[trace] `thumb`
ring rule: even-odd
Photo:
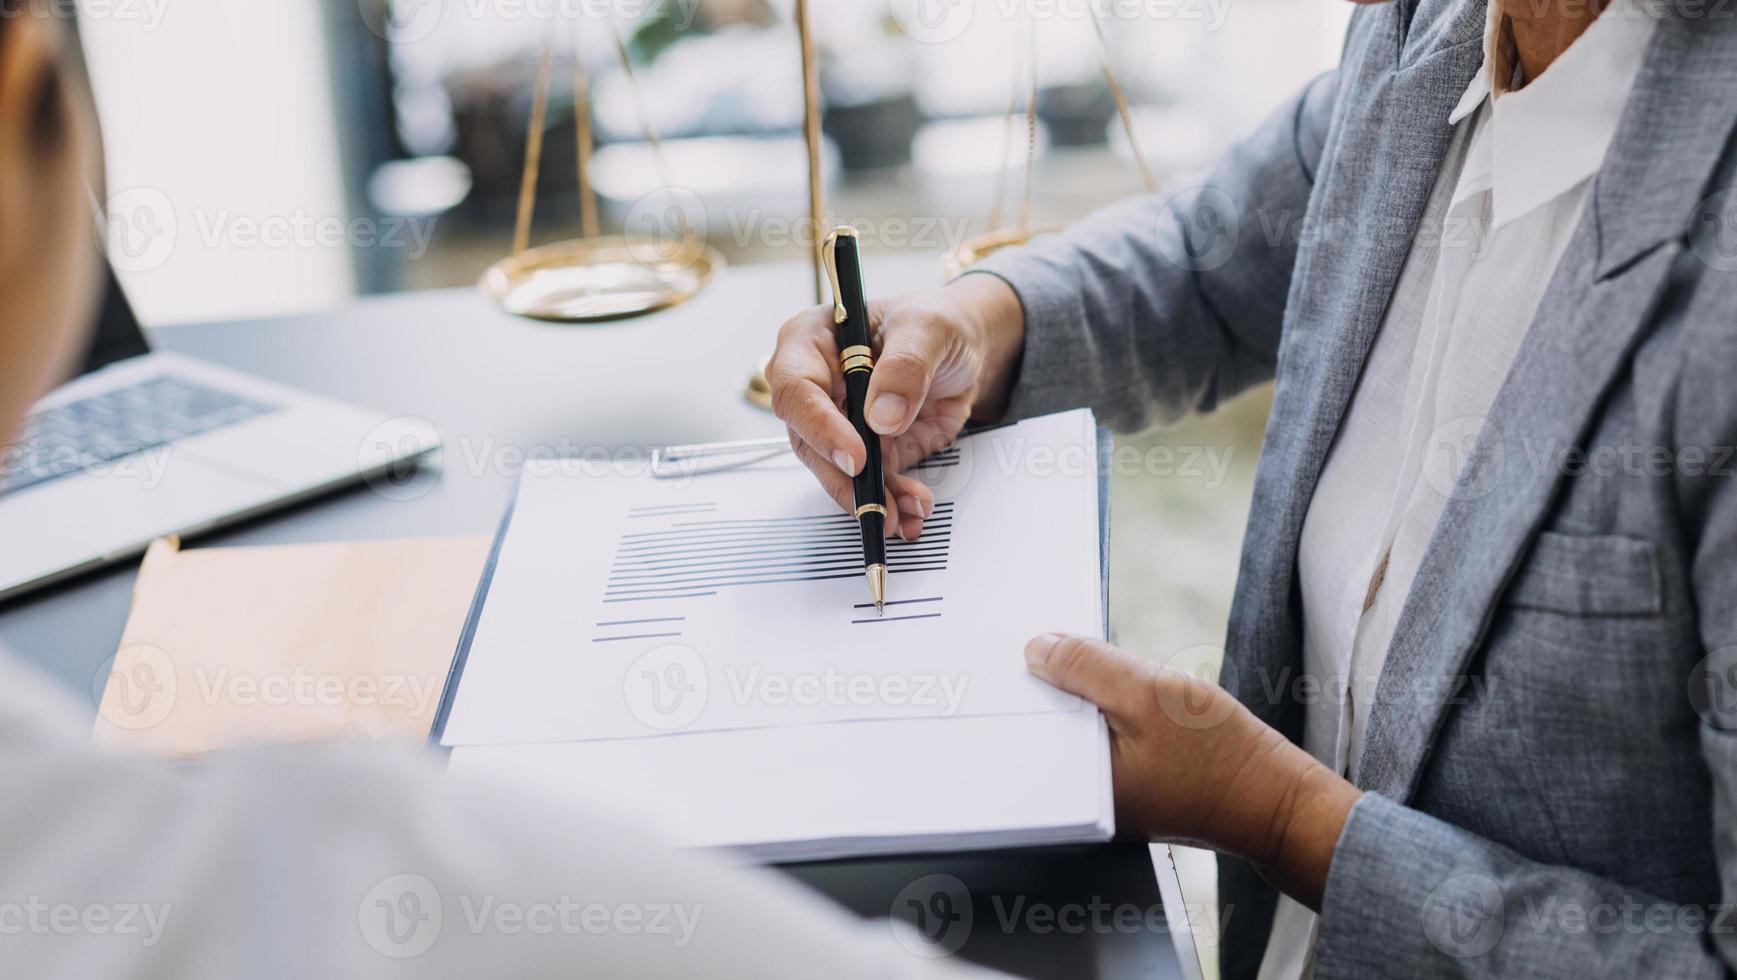
[[[933,318],[894,311],[882,331],[882,348],[875,364],[868,392],[866,414],[869,425],[876,433],[886,436],[901,436],[911,425],[926,397],[937,366],[946,348],[942,329]]]
[[[1085,698],[1112,716],[1129,717],[1137,715],[1153,674],[1153,667],[1139,658],[1104,641],[1085,637],[1052,633],[1034,637],[1025,648],[1025,659],[1030,672],[1058,689]]]

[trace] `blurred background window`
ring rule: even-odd
[[[791,0],[290,0],[273,4],[211,0],[81,0],[81,22],[106,131],[113,227],[137,253],[119,264],[144,316],[154,324],[287,313],[332,306],[355,294],[469,284],[509,248],[537,57],[552,34],[564,58],[573,31],[592,77],[598,148],[594,173],[607,230],[631,223],[661,186],[643,137],[642,116],[666,142],[672,182],[705,212],[696,222],[732,263],[801,259],[807,237],[800,79]],[[1058,226],[1142,187],[1102,74],[1091,18],[1100,17],[1117,74],[1128,92],[1139,142],[1162,186],[1188,179],[1290,92],[1335,61],[1350,5],[1341,0],[822,0],[813,5],[825,103],[828,220],[864,224],[869,247],[944,252],[985,227],[1005,160],[1011,167],[1008,214],[1013,213],[1027,147],[1023,125],[1005,126],[1009,105],[1024,102],[1026,57],[1035,52],[1039,85],[1033,224]],[[578,224],[570,77],[559,60],[538,211],[540,240],[570,236]],[[640,84],[629,85],[614,56],[611,32],[626,40]]]

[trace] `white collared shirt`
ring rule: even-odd
[[[1657,24],[1637,0],[1616,0],[1542,75],[1514,91],[1496,68],[1513,65],[1512,40],[1499,2],[1492,0],[1483,67],[1447,121],[1457,127],[1453,143],[1306,516],[1298,559],[1304,610],[1304,672],[1318,683],[1319,699],[1306,706],[1305,747],[1321,761],[1354,780],[1359,771],[1372,698],[1398,618],[1442,512],[1571,237],[1574,233]],[[1288,898],[1282,900],[1261,972],[1262,979],[1308,975],[1316,930],[1314,914]]]

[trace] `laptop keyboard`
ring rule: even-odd
[[[75,474],[145,451],[252,419],[274,411],[276,407],[171,375],[162,375],[28,415],[19,438],[13,445],[0,450],[0,496]]]

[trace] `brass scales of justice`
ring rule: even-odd
[[[600,235],[596,192],[589,181],[593,142],[588,78],[576,28],[570,32],[582,237],[531,248],[530,235],[542,159],[554,56],[554,33],[546,38],[538,68],[520,192],[512,254],[486,271],[479,285],[482,291],[509,313],[543,321],[573,323],[620,320],[674,307],[697,295],[723,265],[722,255],[698,238],[684,211],[676,209],[678,227],[673,242],[662,236]],[[626,47],[612,24],[610,33],[616,55],[636,101],[644,140],[651,151],[662,188],[667,192],[672,186],[664,151],[647,113]]]
[[[626,319],[678,306],[703,290],[723,264],[722,256],[699,238],[680,209],[673,243],[662,236],[605,236],[600,233],[597,200],[589,175],[593,144],[589,81],[575,29],[571,35],[581,237],[532,248],[530,242],[554,61],[554,36],[547,38],[539,62],[511,255],[489,268],[478,286],[508,313],[548,322],[579,323]],[[1035,29],[1029,14],[1022,22],[1025,69],[1014,63],[995,197],[986,232],[969,239],[942,260],[945,275],[950,279],[999,249],[1026,243],[1037,233],[1030,225],[1032,178],[1037,142],[1037,99],[1039,83]],[[826,285],[819,239],[825,210],[819,73],[808,0],[795,0],[795,19],[800,46],[810,223],[817,235],[811,255],[815,304],[826,303]],[[1103,72],[1146,192],[1154,192],[1156,186],[1139,145],[1125,93],[1115,75],[1100,20],[1094,10],[1091,21]],[[1018,221],[1010,227],[1001,225],[1012,139],[1020,108],[1023,76],[1026,149]],[[673,187],[662,146],[650,121],[626,47],[612,27],[611,36],[618,61],[637,102],[643,138],[652,153],[662,188]],[[750,403],[769,409],[772,397],[762,364],[744,390]]]

